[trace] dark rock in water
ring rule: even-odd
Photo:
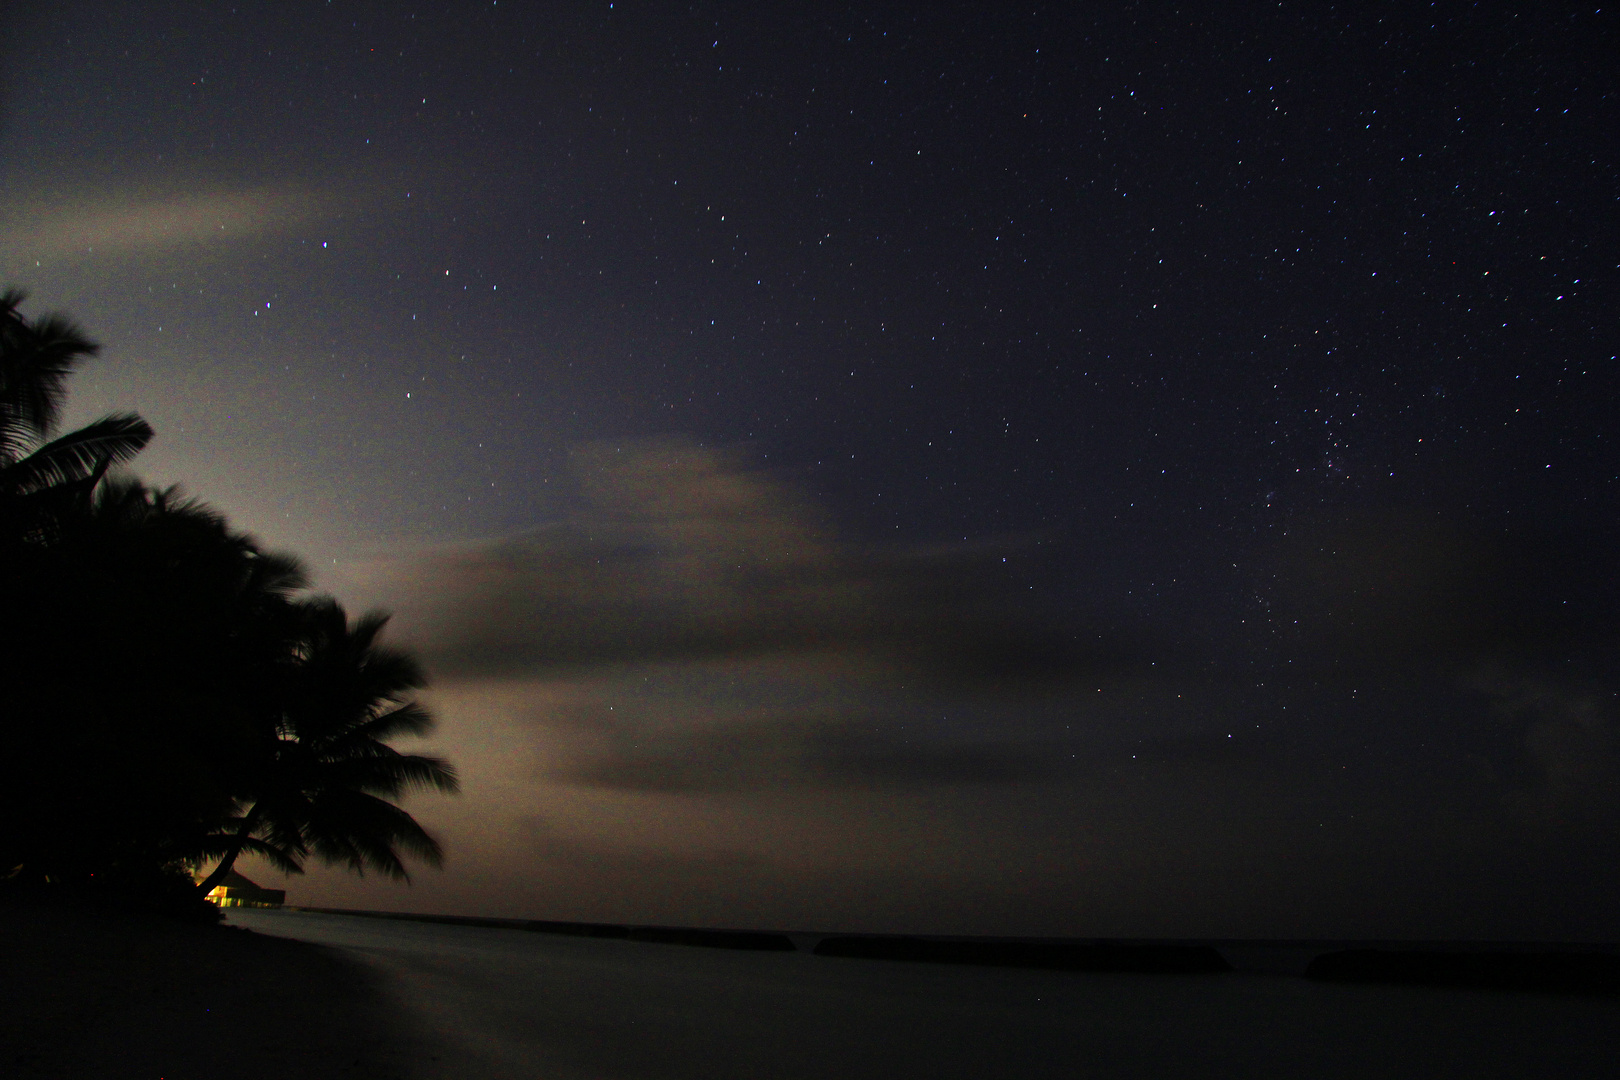
[[[1356,949],[1328,953],[1314,959],[1307,968],[1305,977],[1327,981],[1369,982],[1472,987],[1505,990],[1620,995],[1620,956],[1598,953],[1562,952],[1452,951],[1411,951],[1387,949]]]
[[[482,917],[442,915],[402,912],[385,912],[356,909],[298,906],[291,910],[320,914],[339,915],[393,921],[405,921],[469,927],[511,929],[522,929],[526,925],[523,920],[502,919]]]
[[[544,920],[532,920],[527,922],[524,928],[534,932],[600,938],[624,939],[630,936],[630,928],[624,925]]]
[[[777,933],[683,928],[635,927],[629,931],[629,940],[636,941],[756,951],[796,951],[792,941],[785,935]]]
[[[1215,973],[1232,971],[1230,964],[1211,946],[1144,943],[1011,942],[944,940],[904,937],[829,937],[818,943],[814,954],[821,956],[1081,971],[1164,973]]]
[[[634,926],[565,921],[533,920],[525,923],[525,929],[535,932],[596,938],[624,939],[641,942],[760,951],[794,951],[794,945],[786,935],[774,933],[691,928]]]

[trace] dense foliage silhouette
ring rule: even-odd
[[[305,595],[306,577],[296,558],[270,553],[200,502],[109,472],[147,444],[152,429],[136,415],[112,415],[65,435],[55,435],[69,374],[97,349],[67,318],[20,314],[21,292],[0,293],[0,583],[9,616],[0,621],[0,674],[7,691],[0,714],[12,769],[0,792],[0,878],[20,884],[201,905],[200,897],[243,851],[258,852],[284,870],[297,873],[308,855],[405,877],[400,849],[437,865],[439,845],[391,800],[416,785],[456,791],[455,772],[438,758],[399,754],[385,740],[428,732],[433,719],[407,696],[425,680],[411,657],[376,644],[387,617],[371,614],[352,623],[336,600]],[[197,887],[190,875],[217,856],[220,868]]]

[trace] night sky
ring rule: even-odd
[[[1620,937],[1620,590],[1616,586],[1620,69],[1615,14],[1589,6],[1105,4],[1040,6],[265,2],[13,5],[0,41],[0,281],[30,290],[29,314],[66,310],[106,349],[73,383],[73,420],[133,408],[159,431],[136,472],[206,499],[272,547],[294,551],[353,610],[380,605],[434,674],[435,749],[461,766],[465,794],[409,802],[449,851],[410,888],[323,868],[286,883],[293,903],[490,915],[811,929],[1074,935]]]

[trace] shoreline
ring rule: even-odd
[[[303,940],[278,935],[275,911],[259,926],[202,925],[131,913],[0,905],[0,1075],[26,1080],[76,1077],[259,1080],[415,1080],[535,1074],[525,1062],[566,1058],[582,1067],[620,1052],[658,1064],[669,1039],[717,1054],[765,1052],[735,1038],[761,1024],[774,1033],[761,1047],[792,1039],[771,1027],[779,1008],[756,1013],[758,986],[799,1007],[806,993],[833,991],[816,1008],[842,1016],[851,998],[934,1017],[938,1000],[894,996],[895,986],[934,992],[942,986],[949,1029],[956,1030],[954,995],[989,986],[993,1004],[1013,985],[1073,996],[1076,1002],[1185,1000],[1216,1002],[1242,1016],[1250,1000],[1293,1002],[1424,1002],[1469,1016],[1486,1007],[1512,1018],[1566,1010],[1613,1010],[1616,989],[1547,984],[1544,971],[1526,983],[1523,962],[1556,955],[1547,943],[1446,943],[1450,952],[1387,950],[1409,966],[1406,972],[1352,970],[1313,981],[1469,986],[1466,997],[1305,988],[1301,979],[1241,977],[1304,974],[1246,961],[1212,969],[993,962],[981,950],[1016,945],[1051,948],[1162,949],[1165,943],[866,935],[811,935],[785,934],[792,951],[739,949],[714,935],[761,933],[665,927],[660,934],[616,933],[617,925],[287,908],[287,919],[311,919]],[[556,943],[495,935],[470,950],[401,949],[362,927],[361,920],[536,932]],[[1519,958],[1518,982],[1485,979],[1455,964],[1479,956]],[[623,1035],[642,1040],[629,1050],[601,1033],[606,1004],[640,1007]],[[693,996],[683,989],[664,1001],[673,978],[731,1002],[718,1012],[688,1013]],[[1375,944],[1368,942],[1251,942],[1219,942],[1226,950],[1269,949]],[[1581,954],[1620,969],[1620,949],[1594,944]],[[1410,971],[1413,961],[1431,964],[1438,955],[1451,971]],[[708,945],[696,951],[640,949],[661,944]],[[1043,1008],[1027,1004],[1021,1023],[1039,1023]],[[1059,1023],[1086,1024],[1084,1009]],[[926,970],[940,964],[956,964],[957,974]],[[992,967],[1046,970],[991,974]]]
[[[379,960],[424,1019],[463,1049],[450,1076],[481,1080],[612,1077],[622,1080],[983,1080],[987,1077],[1068,1080],[1077,1074],[1122,1080],[1152,1076],[1375,1076],[1416,1080],[1609,1075],[1616,1059],[1620,997],[1327,982],[1273,974],[1096,972],[825,957],[810,952],[668,947],[655,942],[290,911],[242,912],[242,924],[261,931],[348,948]]]
[[[1300,976],[1320,981],[1468,987],[1512,991],[1620,995],[1620,943],[1588,942],[1367,939],[1191,939],[1016,937],[780,931],[461,916],[288,905],[286,911],[749,951],[801,951],[820,957],[1055,970],[1179,974],[1235,972]]]

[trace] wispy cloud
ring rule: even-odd
[[[1054,748],[982,737],[973,740],[932,730],[928,725],[889,716],[835,714],[731,718],[696,728],[611,727],[595,752],[571,761],[553,772],[554,777],[570,784],[631,791],[695,793],[803,788],[907,788],[1014,783],[1049,773],[1057,755]]]
[[[1027,552],[1031,539],[935,548],[872,545],[847,539],[809,498],[741,456],[676,438],[583,446],[572,454],[575,509],[547,527],[499,540],[433,549],[374,565],[368,591],[391,598],[402,632],[446,681],[570,685],[576,695],[564,703],[548,692],[527,720],[556,750],[538,774],[574,786],[660,793],[1023,784],[1103,761],[1227,768],[1232,762],[1310,756],[1338,738],[1412,747],[1442,739],[1489,759],[1500,777],[1537,785],[1556,772],[1568,786],[1594,782],[1568,766],[1570,744],[1610,740],[1614,711],[1602,703],[1545,720],[1545,701],[1587,693],[1570,664],[1599,654],[1616,635],[1600,594],[1578,592],[1591,540],[1502,542],[1414,515],[1365,515],[1302,523],[1257,556],[1263,605],[1226,654],[1220,642],[1166,642],[1088,611],[1042,609],[1004,575],[1002,558]],[[1498,686],[1534,683],[1538,705],[1506,709]]]
[[[325,202],[313,192],[289,188],[260,187],[165,194],[126,194],[0,206],[0,256],[16,259],[54,259],[66,256],[128,256],[187,245],[233,241],[282,230],[321,212]]]
[[[717,660],[788,654],[839,654],[876,667],[952,684],[1025,688],[1062,682],[1104,665],[1115,671],[1135,658],[1121,639],[1081,629],[1079,618],[1061,624],[1016,595],[998,569],[1016,542],[973,548],[882,548],[843,541],[823,515],[788,486],[730,455],[675,439],[581,448],[572,459],[583,499],[576,513],[546,528],[488,544],[438,550],[394,566],[392,592],[402,597],[437,671],[455,677],[534,677],[627,664]]]
[[[1168,895],[1191,894],[1212,932],[1311,933],[1340,918],[1396,936],[1467,924],[1485,935],[1495,897],[1533,906],[1564,893],[1589,850],[1615,851],[1620,788],[1620,726],[1612,677],[1616,611],[1604,537],[1506,536],[1395,512],[1291,521],[1284,536],[1251,550],[1250,580],[1219,641],[1128,632],[1086,610],[1035,606],[1000,570],[1034,540],[929,549],[852,541],[793,485],[731,453],[664,440],[583,447],[573,456],[574,509],[543,530],[381,560],[350,583],[399,610],[398,632],[431,661],[449,751],[471,778],[451,850],[501,850],[481,872],[517,897],[543,896],[553,915],[653,919],[758,910],[761,924],[817,925],[841,909],[870,920],[872,894],[904,896],[908,927],[940,895],[1035,930],[1102,918],[1123,933],[1156,932],[1140,920]],[[513,854],[512,834],[534,841]]]

